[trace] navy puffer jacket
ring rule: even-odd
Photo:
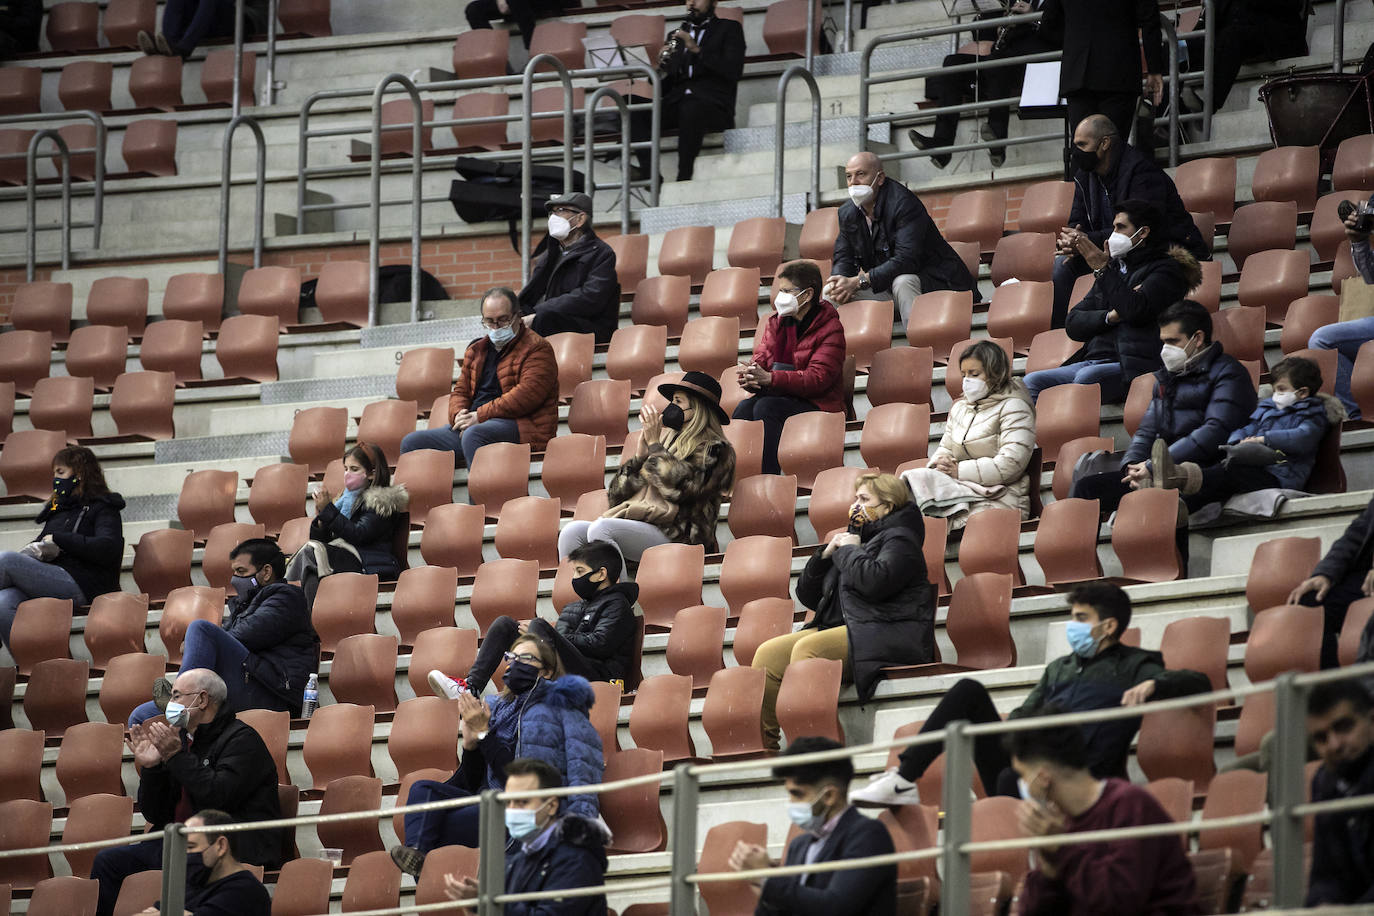
[[[1176,463],[1193,462],[1206,466],[1216,463],[1221,459],[1220,446],[1227,442],[1232,432],[1244,426],[1257,403],[1257,395],[1248,371],[1234,358],[1224,353],[1221,343],[1214,340],[1207,348],[1195,355],[1179,374],[1161,370],[1155,374],[1154,396],[1126,454],[1122,467],[1148,460],[1153,443],[1157,437],[1168,442],[1171,459]]]
[[[1341,422],[1345,415],[1344,407],[1334,398],[1327,394],[1302,399],[1286,410],[1278,408],[1270,397],[1260,401],[1248,424],[1232,433],[1228,440],[1231,445],[1253,436],[1263,436],[1265,445],[1283,452],[1284,461],[1266,468],[1285,488],[1300,489],[1305,485],[1314,465],[1318,446],[1332,424]]]

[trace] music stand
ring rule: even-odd
[[[942,5],[951,19],[967,15],[976,15],[993,11],[1005,12],[1008,5],[998,0],[941,0]]]
[[[1063,122],[1065,138],[1064,151],[1064,180],[1068,182],[1072,178],[1070,166],[1069,151],[1072,139],[1067,120],[1067,102],[1059,95],[1060,61],[1046,61],[1027,64],[1017,113],[1020,120],[1038,120],[1058,118]]]
[[[646,49],[639,45],[625,46],[609,35],[604,33],[580,39],[585,47],[589,69],[608,69],[624,67],[636,63],[652,68],[653,64],[649,61]]]

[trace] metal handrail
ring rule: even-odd
[[[369,269],[369,293],[368,318],[369,326],[376,326],[379,316],[380,227],[381,191],[381,124],[382,100],[388,87],[399,83],[409,96],[412,104],[412,139],[411,268],[411,323],[418,321],[420,297],[422,186],[422,138],[423,102],[415,85],[406,75],[391,73],[380,80],[373,93],[370,162]]]
[[[107,127],[100,113],[89,110],[70,111],[0,116],[0,126],[11,124],[27,125],[36,122],[68,121],[75,119],[85,119],[91,121],[96,131],[95,147],[89,150],[81,149],[69,152],[94,152],[95,177],[93,183],[93,214],[91,224],[71,223],[72,228],[93,228],[92,248],[100,248],[103,219],[104,186],[106,173],[105,158],[107,147]],[[0,233],[22,231],[28,234],[37,232],[35,207],[25,227],[0,229]],[[27,158],[27,153],[0,154],[0,160]]]
[[[235,0],[235,18],[233,52],[232,103],[231,116],[236,119],[240,114],[241,102],[242,63],[244,51],[244,35],[243,30],[244,0]]]
[[[1335,6],[1333,22],[1333,71],[1337,73],[1343,72],[1344,60],[1344,37],[1346,0],[1335,0]],[[1208,65],[1209,71],[1211,63],[1209,59]]]
[[[563,90],[563,160],[564,175],[563,188],[565,192],[573,190],[574,161],[573,146],[568,140],[575,137],[573,126],[573,88],[568,69],[556,55],[543,53],[530,58],[523,72],[522,92],[526,102],[522,107],[522,120],[523,134],[521,152],[521,285],[528,283],[530,270],[532,231],[532,110],[533,79],[536,66],[548,64],[554,68]]]
[[[775,217],[783,217],[785,167],[785,133],[786,125],[785,112],[787,88],[793,78],[801,77],[809,90],[812,106],[810,123],[812,128],[811,195],[807,209],[818,206],[820,201],[820,156],[822,132],[821,127],[821,97],[817,83],[808,66],[792,65],[785,70],[779,79],[777,94],[777,109],[775,119],[775,146],[774,177]]]
[[[817,15],[820,11],[819,6],[821,0],[808,0],[806,10],[806,17],[804,66],[809,72],[812,68],[814,63],[816,37],[815,31]]]
[[[61,266],[64,271],[70,269],[71,221],[71,166],[68,145],[57,129],[47,128],[36,132],[29,142],[26,157],[26,193],[28,224],[26,243],[26,281],[31,282],[35,280],[37,215],[36,194],[36,159],[37,149],[44,139],[51,139],[57,147],[59,155],[59,168],[62,187],[61,230]]]
[[[277,87],[275,70],[276,62],[276,43],[278,0],[269,0],[266,45],[266,67],[264,93],[264,103],[269,106],[275,104]]]
[[[218,260],[218,270],[221,277],[227,273],[229,238],[231,180],[233,139],[238,128],[247,125],[255,138],[255,208],[253,254],[253,265],[255,269],[261,267],[264,241],[266,155],[265,139],[261,126],[254,117],[246,115],[235,115],[226,127],[222,147],[222,165],[220,198]]]
[[[631,155],[631,131],[630,116],[626,100],[623,95],[610,86],[603,86],[595,90],[585,101],[584,139],[586,183],[586,191],[594,197],[596,191],[602,188],[595,182],[594,129],[594,115],[596,106],[602,98],[611,98],[619,114],[621,138],[621,179],[619,184],[603,186],[607,189],[618,186],[620,194],[621,234],[630,233]],[[658,174],[655,167],[651,174]]]

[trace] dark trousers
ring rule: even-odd
[[[1123,471],[1115,470],[1086,476],[1073,483],[1070,492],[1070,498],[1099,499],[1100,511],[1104,516],[1116,510],[1122,498],[1130,491],[1130,486],[1122,482],[1125,475]]]
[[[1217,464],[1202,469],[1202,485],[1197,493],[1183,498],[1191,512],[1211,503],[1224,501],[1235,495],[1283,486],[1266,467],[1232,465],[1229,469]]]
[[[734,113],[710,101],[689,93],[669,97],[664,100],[661,117],[661,131],[678,130],[678,160],[677,181],[687,181],[693,178],[695,160],[699,155],[706,133],[723,131],[734,127]],[[651,139],[651,113],[647,111],[631,112],[632,141],[643,142]],[[651,152],[647,148],[636,151],[635,155],[639,168],[647,174],[651,164]]]
[[[188,56],[207,38],[231,36],[234,32],[234,16],[235,4],[230,0],[168,0],[164,9],[162,32],[171,48],[183,56]],[[245,22],[245,35],[250,31]]]
[[[1084,118],[1094,114],[1102,114],[1108,117],[1116,127],[1122,138],[1129,138],[1140,93],[1108,92],[1096,92],[1084,90],[1070,93],[1065,96],[1067,103],[1067,120],[1071,133]]]
[[[763,421],[763,437],[762,472],[768,474],[781,474],[777,455],[779,442],[785,421],[791,416],[817,410],[816,406],[806,399],[778,394],[759,394],[746,399],[738,405],[733,415],[734,419]]]
[[[405,814],[404,819],[404,844],[425,853],[444,845],[460,845],[476,849],[479,844],[479,804],[464,807]],[[446,782],[420,780],[411,787],[406,804],[418,804],[473,796],[471,792]]]
[[[509,13],[505,14],[500,13],[496,0],[470,0],[465,9],[465,14],[471,29],[492,29],[491,20],[501,17],[517,25],[526,49],[530,46],[536,21],[536,14],[531,0],[508,0]]]
[[[979,99],[994,100],[1016,95],[1024,80],[1025,66],[1008,66],[979,71],[948,74],[937,74],[928,78],[926,84],[926,96],[942,107],[952,106],[971,99],[976,89]],[[946,146],[954,143],[959,114],[938,115],[935,124],[934,138],[937,146]],[[987,111],[988,126],[997,138],[1007,137],[1011,109],[1007,107],[993,107]],[[945,56],[942,66],[949,67],[973,63],[978,59],[973,55],[958,53]],[[1028,54],[1029,50],[1012,48],[1005,52],[991,54],[991,59]]]
[[[930,714],[922,728],[922,733],[940,730],[951,722],[962,720],[975,724],[983,724],[1003,721],[986,688],[978,680],[961,679],[945,695]],[[974,762],[986,791],[996,794],[1016,794],[1015,775],[1010,769],[1012,761],[1003,746],[1001,735],[987,735],[974,738]],[[908,746],[900,755],[899,772],[902,777],[913,781],[920,777],[944,749],[941,743]],[[1011,772],[1010,784],[1005,777],[1005,772]],[[925,800],[926,803],[938,803],[938,800]]]
[[[1350,604],[1365,597],[1361,587],[1369,567],[1356,563],[1357,571],[1333,583],[1323,601],[1317,602],[1314,592],[1309,592],[1302,598],[1300,603],[1307,606],[1322,606],[1324,610],[1324,626],[1320,664],[1323,669],[1338,667],[1338,638]]]
[[[501,663],[503,655],[516,640],[519,633],[517,621],[507,616],[501,616],[494,621],[488,629],[466,678],[471,691],[479,696]],[[553,645],[566,673],[596,680],[601,676],[579,650],[550,624],[541,618],[536,617],[529,623],[528,632]]]
[[[1052,328],[1061,328],[1065,326],[1067,313],[1074,286],[1078,278],[1090,272],[1086,263],[1080,256],[1067,256],[1061,255],[1056,257],[1052,275],[1054,299],[1052,315]]]
[[[155,839],[131,845],[106,848],[98,852],[93,862],[90,876],[99,882],[97,916],[112,916],[123,881],[132,874],[159,869],[162,865],[162,843],[160,831]],[[203,882],[205,871],[200,854],[188,855],[186,878],[188,885]]]

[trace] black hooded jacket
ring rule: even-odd
[[[554,628],[573,645],[593,669],[593,680],[627,679],[634,666],[635,637],[636,625],[632,608],[640,591],[634,583],[619,582],[585,600],[574,601],[564,607]]]
[[[244,663],[243,678],[251,679],[281,702],[272,708],[285,709],[297,717],[301,714],[304,688],[310,675],[318,671],[321,641],[313,627],[302,588],[283,582],[272,582],[249,593],[246,600],[240,599],[233,606],[224,629],[249,651]]]
[[[120,494],[111,492],[90,500],[69,506],[59,506],[55,511],[49,501],[34,521],[44,526],[36,541],[52,534],[54,544],[62,551],[51,563],[67,572],[82,591],[87,603],[99,595],[120,590],[119,580],[124,544],[120,513],[127,503]]]
[[[1122,144],[1119,159],[1105,177],[1077,168],[1073,176],[1075,191],[1068,225],[1081,227],[1085,235],[1099,248],[1113,231],[1114,207],[1124,201],[1135,199],[1152,203],[1163,212],[1168,242],[1181,246],[1199,260],[1211,260],[1211,252],[1182,200],[1172,179],[1151,159],[1129,144]]]
[[[842,625],[847,628],[850,661],[861,702],[871,699],[881,667],[934,662],[935,592],[928,578],[922,547],[925,527],[919,508],[910,503],[860,528],[860,545],[840,547],[825,559],[823,546],[809,560],[798,581],[796,593],[801,603],[817,612],[807,627],[822,630]]]

